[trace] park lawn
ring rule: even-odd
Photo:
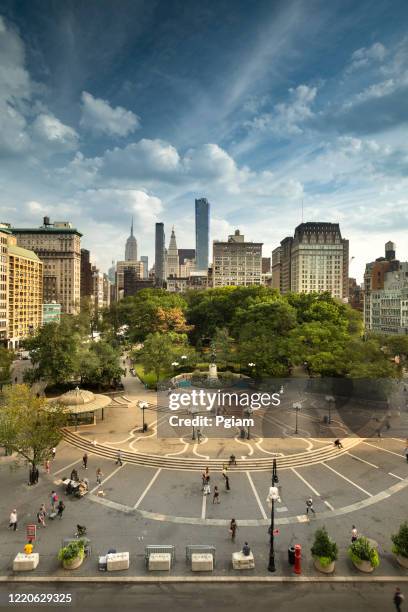
[[[143,366],[141,364],[135,363],[133,366],[136,373],[140,380],[150,388],[155,388],[157,383],[155,373],[151,372],[145,373]],[[168,372],[161,371],[159,378],[159,381],[163,380],[170,377],[172,375]]]

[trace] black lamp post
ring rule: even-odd
[[[146,402],[142,401],[140,402],[139,403],[139,407],[142,411],[142,432],[144,433],[148,429],[146,424],[145,421],[145,409],[148,408],[149,404]]]
[[[272,572],[276,571],[275,561],[274,540],[274,521],[275,503],[279,498],[279,493],[276,484],[278,483],[277,468],[276,459],[273,460],[272,481],[272,485],[269,491],[268,500],[271,504],[271,521],[269,531],[270,529],[270,549],[269,556],[268,571]]]

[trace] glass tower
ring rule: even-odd
[[[210,204],[206,198],[195,199],[195,221],[196,243],[196,270],[203,270],[207,271],[209,262],[209,216]]]

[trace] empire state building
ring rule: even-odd
[[[135,236],[134,238],[133,229],[133,218],[132,216],[131,233],[126,242],[125,253],[125,261],[137,261],[137,242]]]

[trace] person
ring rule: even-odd
[[[199,427],[197,430],[197,438],[198,444],[200,444],[202,436],[201,430]]]
[[[118,463],[121,467],[123,465],[122,460],[122,455],[120,449],[117,453],[116,460],[115,464],[118,465]]]
[[[343,448],[343,446],[340,440],[341,439],[336,439],[334,442],[334,446],[338,448],[339,449]]]
[[[74,467],[73,469],[70,476],[70,480],[77,482],[79,480],[77,471]]]
[[[45,529],[46,526],[45,521],[45,515],[41,508],[40,509],[38,513],[37,512],[37,517],[38,523],[42,525]]]
[[[237,464],[236,459],[234,454],[231,454],[229,460],[229,465],[234,465],[236,466]]]
[[[203,495],[209,495],[211,492],[211,488],[209,483],[209,479],[208,482],[206,479],[203,489]]]
[[[102,471],[100,467],[98,467],[96,473],[96,481],[98,485],[101,485],[102,479],[102,475],[103,477]]]
[[[225,476],[225,480],[226,490],[229,491],[230,491],[229,477],[227,476]]]
[[[29,541],[25,544],[24,549],[24,553],[27,555],[29,555],[33,553],[33,546],[32,541],[30,538]]]
[[[224,463],[222,473],[224,479],[226,478],[227,474],[227,467]]]
[[[203,471],[202,474],[202,488],[204,491],[205,484],[206,486],[207,479],[205,471]]]
[[[51,493],[51,507],[53,512],[55,512],[55,507],[58,501],[58,496],[54,490]]]
[[[50,461],[47,459],[45,462],[45,470],[47,474],[50,474]]]
[[[230,526],[229,529],[231,536],[231,541],[233,542],[235,541],[236,533],[238,527],[235,518],[232,518],[230,522]]]
[[[313,501],[311,497],[306,501],[306,514],[309,515],[309,511],[311,511],[314,515],[315,513],[315,511],[313,507]]]
[[[45,503],[41,504],[40,510],[44,513],[45,517],[47,514],[47,512],[45,504],[43,504]]]
[[[242,552],[244,556],[249,556],[250,554],[250,548],[247,541],[246,543],[245,541],[243,548],[242,547]]]
[[[396,587],[395,592],[393,599],[394,604],[397,611],[397,612],[401,612],[401,605],[404,600],[404,597],[399,587]]]
[[[17,531],[18,529],[18,519],[17,510],[15,509],[14,508],[10,514],[9,521],[9,528],[12,529],[14,530],[12,531]]]
[[[406,457],[406,461],[408,462],[408,446],[406,447],[404,452]]]
[[[86,526],[83,526],[79,524],[77,524],[77,531],[76,536],[78,537],[85,536],[87,531]]]
[[[61,521],[62,517],[65,507],[64,501],[60,500],[57,507],[57,515],[60,519]]]
[[[356,541],[358,538],[358,532],[355,526],[356,525],[352,525],[351,536],[351,541],[352,543]]]
[[[219,491],[217,486],[214,487],[213,500],[213,504],[216,503],[220,503],[219,495]]]
[[[56,455],[56,449],[54,446],[52,449],[52,460],[54,460]]]
[[[85,452],[83,456],[82,462],[83,460],[83,466],[85,470],[87,469],[88,457],[87,453]]]

